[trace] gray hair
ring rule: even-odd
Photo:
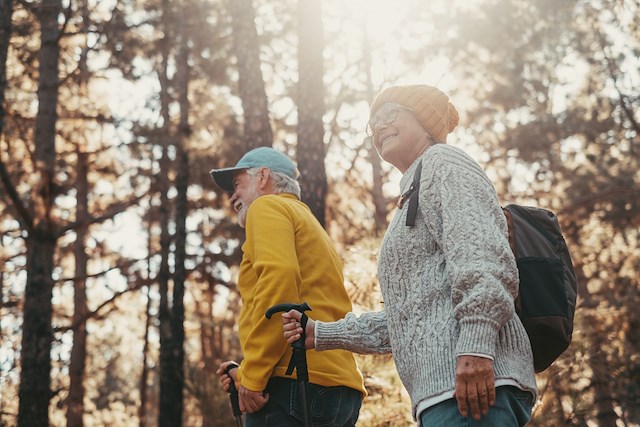
[[[301,191],[299,183],[296,179],[290,177],[284,174],[270,170],[270,177],[274,185],[275,191],[276,194],[283,193],[289,193],[295,195],[299,199],[301,199]],[[259,167],[257,168],[251,168],[247,170],[247,174],[254,177],[258,175],[261,168]]]

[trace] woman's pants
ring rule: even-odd
[[[421,426],[426,427],[438,427],[442,426],[451,427],[518,427],[526,425],[530,421],[533,404],[533,395],[512,386],[501,386],[496,388],[496,398],[494,406],[489,406],[488,414],[479,420],[473,419],[469,411],[469,417],[463,417],[459,411],[457,401],[453,399],[446,400],[427,409],[420,414]]]

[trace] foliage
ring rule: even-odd
[[[394,83],[427,83],[443,88],[463,115],[450,143],[465,148],[486,168],[502,200],[539,205],[558,212],[582,283],[573,344],[561,359],[537,378],[541,394],[532,425],[640,425],[640,351],[639,328],[640,212],[640,109],[640,2],[631,0],[536,0],[416,1],[385,2],[324,0],[323,5],[324,42],[323,59],[324,111],[314,111],[323,120],[328,188],[326,227],[345,257],[345,279],[356,311],[382,309],[374,265],[384,224],[375,208],[381,206],[392,215],[399,174],[383,164],[380,188],[376,188],[369,147],[364,135],[368,104],[376,90]],[[208,170],[235,163],[246,147],[243,110],[228,1],[69,0],[58,20],[61,29],[54,188],[52,216],[63,229],[55,249],[50,424],[65,425],[76,284],[74,248],[78,215],[78,152],[89,157],[87,268],[88,339],[83,421],[89,425],[138,425],[143,361],[148,369],[144,425],[154,425],[158,413],[160,378],[158,317],[161,225],[174,235],[178,137],[189,155],[188,215],[186,219],[185,358],[184,425],[232,425],[227,395],[219,390],[214,372],[220,361],[240,358],[234,319],[240,304],[235,284],[243,237],[222,194],[211,183]],[[0,159],[8,175],[0,187],[0,424],[14,426],[16,422],[29,232],[10,193],[13,189],[27,210],[37,211],[42,189],[35,157],[40,41],[36,2],[15,1],[6,67]],[[253,5],[274,146],[297,156],[297,141],[297,2],[256,0]],[[411,425],[410,405],[389,356],[357,356],[369,391],[359,426]],[[168,37],[184,29],[189,37],[188,133],[180,116],[179,37]],[[166,178],[169,221],[160,221],[160,178]],[[186,31],[177,19],[161,26],[163,6],[186,21]],[[143,356],[148,302],[150,319],[146,360]],[[167,162],[162,164],[162,145],[168,141]],[[168,269],[175,271],[175,257],[170,256]]]

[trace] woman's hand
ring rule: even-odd
[[[472,417],[477,420],[488,413],[489,407],[495,405],[495,395],[494,372],[493,360],[488,358],[468,355],[462,355],[457,357],[455,398],[457,399],[459,410],[462,416],[468,416],[470,408]]]
[[[291,344],[301,338],[302,331],[303,332],[300,321],[303,314],[296,310],[291,310],[288,312],[282,314],[283,330],[285,339]],[[305,349],[311,349],[315,348],[315,321],[309,318],[306,327],[306,331]]]

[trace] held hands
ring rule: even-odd
[[[493,362],[490,358],[466,355],[462,355],[457,357],[456,378],[456,384],[455,397],[458,403],[458,407],[462,416],[468,416],[470,407],[472,416],[475,420],[479,420],[482,416],[487,415],[489,407],[495,405],[495,391]]]
[[[301,338],[302,330],[300,321],[303,314],[296,310],[291,310],[288,312],[282,314],[284,336],[288,343],[291,344]],[[315,321],[311,319],[308,319],[306,330],[305,349],[311,349],[315,348]]]
[[[238,393],[239,406],[241,411],[251,413],[258,411],[268,402],[269,398],[268,394],[263,396],[263,392],[256,392],[247,389],[238,382],[237,377],[237,368],[232,368],[227,376],[225,372],[228,365],[236,363],[232,361],[229,361],[221,363],[215,374],[219,375],[219,380],[224,390],[228,392],[230,388],[231,381],[233,380]]]

